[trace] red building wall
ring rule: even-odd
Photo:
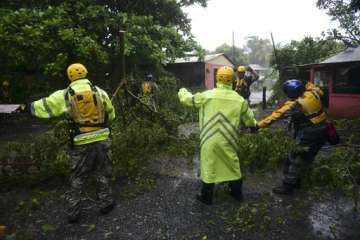
[[[356,118],[360,117],[360,95],[349,95],[335,94],[331,94],[330,96],[329,103],[329,107],[328,112],[332,115],[340,117],[352,118]]]
[[[212,64],[210,63],[206,63],[205,66],[205,85],[206,89],[212,89],[215,87],[216,79],[216,72],[219,68],[223,66],[223,65]]]
[[[334,68],[324,68],[328,73],[329,89],[329,101],[328,112],[329,114],[337,117],[352,118],[360,118],[360,94],[340,94],[334,93],[333,88]],[[314,82],[315,71],[320,69],[311,68],[310,73],[310,81]]]
[[[329,106],[328,110],[329,114],[340,117],[351,118],[356,118],[360,117],[360,95],[358,94],[337,94],[333,92],[333,74],[330,75],[329,94]]]

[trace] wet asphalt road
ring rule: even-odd
[[[314,205],[314,198],[303,191],[292,197],[280,197],[272,195],[270,189],[274,181],[278,180],[278,175],[249,176],[244,185],[244,201],[240,203],[234,200],[229,196],[225,185],[217,185],[215,193],[215,203],[212,207],[204,205],[196,201],[194,197],[200,187],[199,181],[187,173],[186,176],[171,176],[157,175],[149,176],[151,189],[131,195],[136,186],[135,182],[123,180],[114,183],[114,191],[118,204],[115,210],[104,216],[99,214],[93,198],[85,200],[82,218],[78,224],[67,224],[63,216],[64,203],[63,195],[67,187],[57,186],[33,189],[18,189],[1,193],[0,204],[0,225],[12,226],[19,239],[130,239],[268,239],[334,239],[328,229],[321,229],[329,220],[340,225],[334,228],[337,239],[359,239],[359,232],[353,232],[354,222],[349,226],[344,225],[341,220],[335,220],[337,216],[328,209],[324,209],[324,214],[317,212],[318,216],[314,216],[315,207],[320,205]],[[32,204],[36,198],[39,204]],[[324,200],[315,200],[319,203]],[[345,210],[340,212],[347,214]]]

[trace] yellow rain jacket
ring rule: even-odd
[[[200,145],[201,178],[204,183],[215,183],[242,179],[240,167],[238,142],[240,125],[243,121],[247,127],[251,127],[256,126],[256,121],[253,114],[246,101],[228,86],[218,83],[217,88],[200,93],[192,94],[184,88],[179,90],[178,95],[181,103],[187,106],[192,106],[199,109]]]
[[[318,124],[324,122],[327,118],[326,113],[323,111],[321,101],[321,96],[323,96],[323,91],[310,82],[305,85],[306,90],[302,96],[295,100],[289,100],[285,102],[283,106],[274,111],[271,115],[265,118],[258,123],[259,128],[265,128],[269,126],[269,125],[283,117],[287,113],[291,114],[296,115],[296,113],[290,113],[295,110],[298,106],[301,112],[305,116],[299,121],[303,121],[297,123],[300,127],[308,125],[307,123]]]
[[[59,90],[53,93],[48,97],[36,101],[31,104],[31,114],[39,118],[52,118],[67,114],[68,119],[75,120],[76,112],[82,116],[86,116],[86,109],[74,109],[73,98],[69,92],[70,88],[76,93],[92,91],[91,82],[87,79],[78,79],[80,80],[73,81],[67,89]],[[110,131],[107,127],[88,127],[83,127],[85,130],[76,135],[73,140],[74,145],[81,145],[108,139]],[[100,101],[98,112],[102,118],[109,122],[115,119],[115,110],[106,92],[98,87],[94,86],[96,89],[99,96],[96,101]],[[101,116],[101,112],[104,112],[105,116]]]

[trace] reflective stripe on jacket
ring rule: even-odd
[[[66,95],[69,89],[62,89],[64,90],[59,90],[53,93],[49,96],[36,101],[31,104],[31,114],[39,118],[45,118],[45,119],[62,116],[62,115],[66,114],[69,119],[71,116],[71,105],[69,101],[66,101]],[[107,139],[109,135],[109,129],[106,128],[95,131],[87,133],[82,137],[86,136],[86,140],[80,137],[76,136],[74,138],[74,144],[79,145],[93,142],[100,141]],[[108,95],[105,91],[100,88],[96,87],[104,104],[105,111],[108,116],[108,121],[111,121],[115,119],[115,111],[113,106]],[[86,79],[81,79],[71,82],[70,87],[76,92],[87,91],[91,90],[90,81]]]
[[[221,84],[217,84],[217,88],[200,93],[192,94],[184,88],[180,89],[178,95],[181,103],[187,106],[192,106],[199,109],[200,143],[201,150],[200,154],[201,170],[201,179],[206,183],[212,183],[236,180],[241,178],[238,143],[239,133],[239,128],[242,121],[248,127],[257,125],[253,114],[246,101],[228,86]]]
[[[298,104],[300,106],[299,110],[304,116],[303,121],[310,121],[310,124],[317,124],[321,123],[325,121],[327,117],[325,112],[323,111],[321,103],[320,94],[322,92],[318,87],[319,91],[314,88],[310,90],[305,91],[303,95],[296,100],[292,100],[286,101],[284,105],[277,109],[269,116],[260,121],[257,125],[261,128],[265,128],[269,126],[269,125],[283,117],[285,113],[289,113],[290,117],[294,117],[295,113],[291,113],[291,110],[295,109]],[[297,123],[300,124],[302,123]]]

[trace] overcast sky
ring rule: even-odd
[[[323,11],[318,9],[315,4],[317,0],[216,0],[209,0],[207,8],[203,8],[197,5],[186,8],[184,10],[192,21],[192,32],[201,46],[208,50],[213,51],[218,46],[224,43],[232,45],[232,33],[234,30],[235,38],[235,45],[239,47],[243,46],[246,36],[256,35],[262,38],[270,38],[270,32],[272,32],[276,43],[288,43],[292,40],[300,40],[305,36],[320,36],[322,31],[325,31],[331,27],[335,27],[337,23],[331,23],[330,17]]]

